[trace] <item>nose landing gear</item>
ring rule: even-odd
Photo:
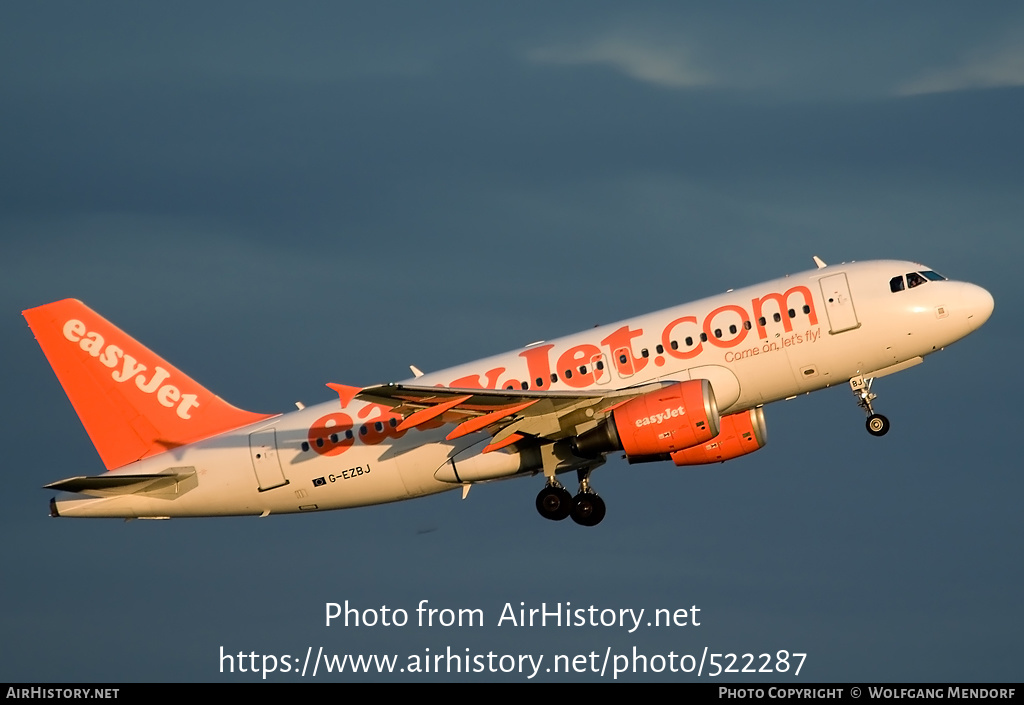
[[[867,379],[859,375],[850,380],[850,385],[853,392],[858,399],[857,403],[868,415],[866,427],[869,433],[874,436],[883,436],[889,431],[890,423],[886,417],[873,411],[872,402],[878,396],[870,391],[874,378]]]
[[[888,420],[885,416],[878,414],[871,414],[867,420],[866,427],[869,433],[876,436],[883,436],[888,432],[890,424]]]

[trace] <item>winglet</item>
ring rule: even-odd
[[[345,408],[361,390],[361,388],[335,383],[327,383],[327,386],[339,394],[342,409]]]

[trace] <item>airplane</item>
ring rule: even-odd
[[[909,368],[980,327],[991,315],[995,303],[989,291],[971,283],[951,281],[922,264],[906,261],[872,261],[829,266],[815,255],[815,269],[559,338],[430,374],[411,366],[413,378],[364,388],[329,382],[336,399],[282,414],[257,414],[233,407],[77,300],[65,299],[22,312],[107,469],[104,474],[72,477],[44,487],[67,493],[50,499],[50,516],[140,519],[309,512],[381,504],[462,488],[464,499],[473,484],[522,476],[544,476],[535,506],[542,517],[594,527],[606,516],[606,505],[590,484],[591,473],[612,453],[622,453],[629,463],[668,461],[680,467],[723,462],[761,449],[767,440],[763,405],[836,385],[850,385],[872,436],[887,434],[890,421],[874,410],[873,380]],[[578,491],[572,495],[558,477],[575,471]]]

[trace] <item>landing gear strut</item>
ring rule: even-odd
[[[590,468],[577,470],[581,489],[574,498],[574,505],[571,512],[572,520],[583,526],[594,526],[602,521],[606,513],[606,507],[604,502],[592,489],[589,482]]]
[[[858,404],[868,415],[866,427],[870,434],[876,436],[883,436],[889,431],[890,423],[886,417],[873,411],[872,402],[878,396],[870,391],[874,378],[865,379],[862,375],[850,379],[850,386],[858,400]]]

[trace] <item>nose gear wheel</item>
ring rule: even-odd
[[[867,419],[866,426],[869,433],[875,436],[883,436],[888,432],[890,425],[888,420],[885,416],[878,414],[873,414]]]
[[[865,412],[868,416],[866,423],[866,428],[871,435],[879,437],[885,435],[889,430],[891,424],[885,416],[875,413],[872,406],[872,401],[877,398],[876,394],[872,393],[871,389],[874,378],[866,378],[859,375],[850,380],[851,388],[857,398],[857,403]]]

